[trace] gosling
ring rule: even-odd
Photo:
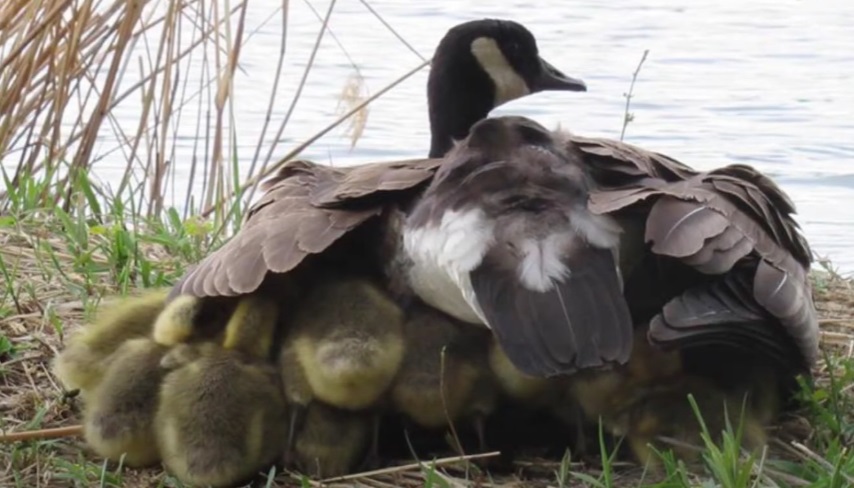
[[[241,298],[226,328],[222,345],[213,342],[183,343],[177,345],[163,358],[162,367],[173,369],[164,379],[155,424],[159,448],[166,468],[183,482],[203,486],[231,486],[248,480],[260,470],[272,464],[282,451],[287,434],[287,413],[280,380],[275,367],[269,360],[278,313],[277,305],[264,296],[250,295]]]
[[[121,347],[123,343],[133,338],[150,336],[153,324],[165,307],[168,289],[152,289],[135,296],[128,296],[100,306],[94,320],[70,337],[67,346],[53,361],[53,372],[67,391],[79,390],[81,395],[85,399],[88,393],[94,389],[104,376],[112,358],[117,357],[113,353]]]
[[[449,316],[422,303],[414,303],[404,327],[404,332],[407,354],[403,361],[390,393],[392,407],[418,425],[430,429],[440,428],[463,418],[471,420],[477,436],[480,450],[486,450],[484,426],[485,419],[495,409],[497,400],[497,388],[488,370],[486,345],[490,335],[489,331],[462,325]]]
[[[338,409],[319,402],[313,402],[307,407],[299,430],[295,436],[293,459],[296,468],[302,473],[317,478],[328,478],[346,475],[360,463],[365,461],[366,450],[372,439],[373,420],[369,414]]]
[[[397,373],[404,355],[402,331],[404,316],[402,309],[378,287],[370,281],[353,277],[335,277],[327,280],[319,280],[303,300],[293,317],[281,347],[279,362],[286,397],[291,411],[289,433],[285,457],[287,463],[293,447],[293,434],[298,431],[305,407],[314,401],[321,401],[338,408],[359,411],[378,407]],[[373,422],[378,429],[379,418]],[[377,450],[374,442],[372,453]]]
[[[159,391],[165,372],[159,365],[167,349],[148,338],[140,337],[127,340],[116,351],[109,368],[86,402],[83,418],[85,440],[97,454],[113,461],[119,461],[124,454],[124,464],[133,467],[149,466],[160,460],[153,425],[159,398]]]

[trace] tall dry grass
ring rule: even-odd
[[[114,194],[133,195],[136,210],[148,215],[159,215],[163,209],[163,188],[170,171],[170,127],[187,91],[181,84],[183,63],[193,51],[213,44],[215,80],[205,80],[206,84],[216,86],[216,119],[223,119],[232,74],[238,59],[242,29],[232,38],[228,28],[233,15],[241,15],[237,23],[241,27],[246,5],[243,1],[225,13],[203,1],[170,2],[162,15],[153,16],[155,2],[148,0],[79,1],[57,0],[13,0],[0,6],[0,41],[2,57],[0,80],[4,95],[0,101],[0,155],[5,171],[12,169],[11,184],[16,185],[25,177],[42,173],[51,184],[45,186],[39,198],[59,203],[67,211],[74,204],[75,183],[96,164],[92,152],[102,128],[108,123],[121,146],[128,166]],[[221,123],[212,138],[203,144],[213,155],[209,161],[194,157],[192,181],[199,176],[194,166],[204,165],[205,199],[210,203],[235,186],[227,178],[229,172],[223,157]],[[135,133],[120,132],[112,110],[128,97],[139,97],[141,108]],[[135,45],[157,37],[158,51],[148,54],[150,63],[136,62],[128,54]],[[180,45],[178,33],[190,23],[199,26],[190,45]],[[139,81],[121,93],[117,90],[121,80],[139,70]],[[134,168],[142,168],[142,182],[133,187]],[[106,189],[94,188],[104,198]]]
[[[342,95],[343,114],[321,133],[288,150],[278,146],[312,66],[320,42],[330,32],[328,22],[337,1],[332,0],[323,14],[315,12],[323,21],[300,84],[290,101],[277,98],[278,79],[287,68],[286,49],[289,1],[283,0],[277,11],[281,25],[280,50],[265,121],[247,171],[238,171],[238,158],[232,143],[235,139],[233,91],[235,73],[239,68],[242,47],[246,39],[246,1],[80,0],[10,0],[0,5],[0,155],[7,186],[18,188],[23,180],[37,175],[45,181],[35,199],[46,207],[96,212],[92,205],[80,206],[80,181],[86,179],[96,198],[105,201],[121,200],[135,218],[161,218],[167,192],[183,194],[182,219],[197,215],[213,221],[218,236],[238,228],[246,202],[253,197],[257,184],[285,161],[292,158],[318,138],[349,119],[351,123],[348,133],[356,143],[367,119],[366,105],[389,90],[390,86],[366,98],[358,76],[348,82]],[[93,150],[104,135],[119,143],[117,149],[126,166],[117,186],[109,189],[89,176],[103,154],[96,158]],[[174,161],[177,124],[193,124],[197,129],[190,161]],[[122,129],[114,111],[127,99],[138,99],[135,129]],[[180,164],[188,175],[185,188],[176,188],[175,170]],[[273,107],[289,107],[282,120],[272,118]],[[0,208],[9,209],[8,187],[0,193]],[[192,104],[198,118],[189,121],[183,111]],[[404,78],[426,65],[426,61]],[[194,60],[195,71],[188,72]]]

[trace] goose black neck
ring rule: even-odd
[[[428,97],[431,137],[430,158],[441,158],[453,147],[453,141],[465,138],[468,134],[470,128],[477,122],[485,118],[494,107],[495,88],[491,79],[475,60],[469,51],[462,54],[443,56],[439,53],[434,58],[428,80]]]

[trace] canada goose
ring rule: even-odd
[[[497,388],[488,370],[486,345],[489,337],[487,332],[468,327],[432,307],[416,302],[409,308],[404,330],[407,351],[390,392],[391,408],[403,414],[421,427],[432,429],[443,427],[462,418],[471,418],[480,443],[479,448],[485,450],[484,420],[495,409],[497,401]]]
[[[299,472],[318,478],[326,478],[346,475],[363,459],[371,437],[373,420],[370,414],[339,409],[320,402],[314,402],[306,407],[299,429],[294,436],[293,460]]]
[[[251,295],[240,299],[233,315],[227,323],[223,345],[212,342],[182,343],[175,346],[163,357],[162,366],[173,369],[163,378],[160,402],[155,419],[158,446],[164,463],[168,470],[183,482],[203,486],[231,486],[249,479],[260,470],[273,463],[281,452],[287,435],[287,412],[280,380],[274,366],[269,360],[269,347],[277,319],[278,307],[264,295]]]
[[[338,239],[381,213],[386,204],[410,202],[417,194],[414,188],[428,181],[441,163],[439,159],[425,159],[339,169],[303,161],[292,161],[263,186],[269,191],[250,209],[244,228],[220,250],[207,256],[173,288],[172,297],[184,293],[196,296],[231,296],[254,292],[267,278],[267,272],[286,273],[296,268],[307,256],[323,254]],[[430,156],[440,157],[452,147],[454,140],[464,138],[473,124],[486,116],[491,109],[514,99],[536,92],[554,90],[585,91],[586,87],[583,81],[566,76],[541,58],[533,35],[521,24],[507,20],[485,19],[461,24],[450,29],[440,42],[433,57],[428,82],[428,94],[431,134]],[[361,200],[370,197],[359,204],[360,209],[327,210],[324,206],[348,199]],[[269,220],[256,218],[258,212],[284,220],[268,227]],[[271,248],[264,245],[270,239],[288,244],[287,248]],[[374,199],[377,190],[394,195],[390,200]],[[292,227],[296,230],[285,235],[272,230]],[[303,227],[308,221],[318,224]]]
[[[752,350],[755,361],[779,364],[781,377],[807,374],[818,353],[817,317],[807,277],[812,255],[793,216],[794,206],[784,192],[771,180],[747,165],[733,165],[700,173],[671,158],[621,142],[560,132],[565,148],[593,178],[588,206],[593,213],[614,217],[623,229],[619,244],[625,296],[634,323],[651,322],[650,340],[664,347],[685,349],[686,370],[723,377],[724,382],[740,376],[737,371],[725,370],[712,358],[739,349]],[[404,219],[446,159],[420,159],[338,168],[292,160],[265,184],[266,193],[251,209],[242,231],[216,252],[208,256],[173,288],[173,294],[187,293],[197,296],[229,296],[254,291],[270,273],[290,273],[309,257],[353,256],[376,269],[399,268],[398,256],[390,259],[402,238]],[[482,63],[487,57],[470,55],[476,39],[492,39],[506,59],[522,59],[535,66],[540,62],[531,32],[515,22],[489,19],[463,23],[448,32],[435,54],[428,84],[432,139],[431,155],[440,156],[501,101],[495,94],[522,92],[496,88],[518,79],[517,62],[507,63],[507,76],[495,76],[498,63],[487,69]],[[520,370],[544,376],[540,370],[511,354],[511,359]],[[626,251],[639,249],[641,257],[626,263]],[[407,281],[390,278],[389,288],[405,287]],[[581,84],[564,83],[563,89],[579,88]],[[460,64],[450,70],[452,57]],[[730,361],[733,369],[745,364]]]
[[[111,358],[116,357],[113,353],[126,341],[132,338],[150,336],[153,324],[165,305],[169,289],[164,288],[145,291],[139,295],[122,297],[113,302],[103,303],[97,310],[94,320],[75,333],[69,340],[67,345],[53,361],[53,372],[67,390],[80,390],[84,398],[100,381],[108,367]]]
[[[84,438],[96,453],[116,462],[124,455],[124,464],[134,467],[150,465],[159,461],[159,456],[153,428],[153,423],[158,403],[160,385],[165,372],[160,366],[160,362],[167,349],[146,337],[129,339],[118,347],[111,362],[102,379],[87,398],[84,410]]]
[[[318,278],[291,318],[288,331],[282,343],[279,361],[286,397],[291,407],[290,438],[287,449],[289,453],[305,407],[317,400],[345,410],[362,410],[374,408],[382,401],[398,370],[404,355],[403,329],[404,311],[377,286],[368,279],[344,276],[329,276],[329,279]],[[376,450],[375,442],[372,446],[372,456]],[[378,418],[374,426],[378,429]]]

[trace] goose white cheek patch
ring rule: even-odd
[[[495,85],[496,90],[494,104],[498,106],[509,101],[522,97],[531,93],[530,89],[522,77],[516,72],[502,52],[494,39],[486,37],[481,37],[474,40],[471,45],[471,51],[478,62],[490,77]]]

